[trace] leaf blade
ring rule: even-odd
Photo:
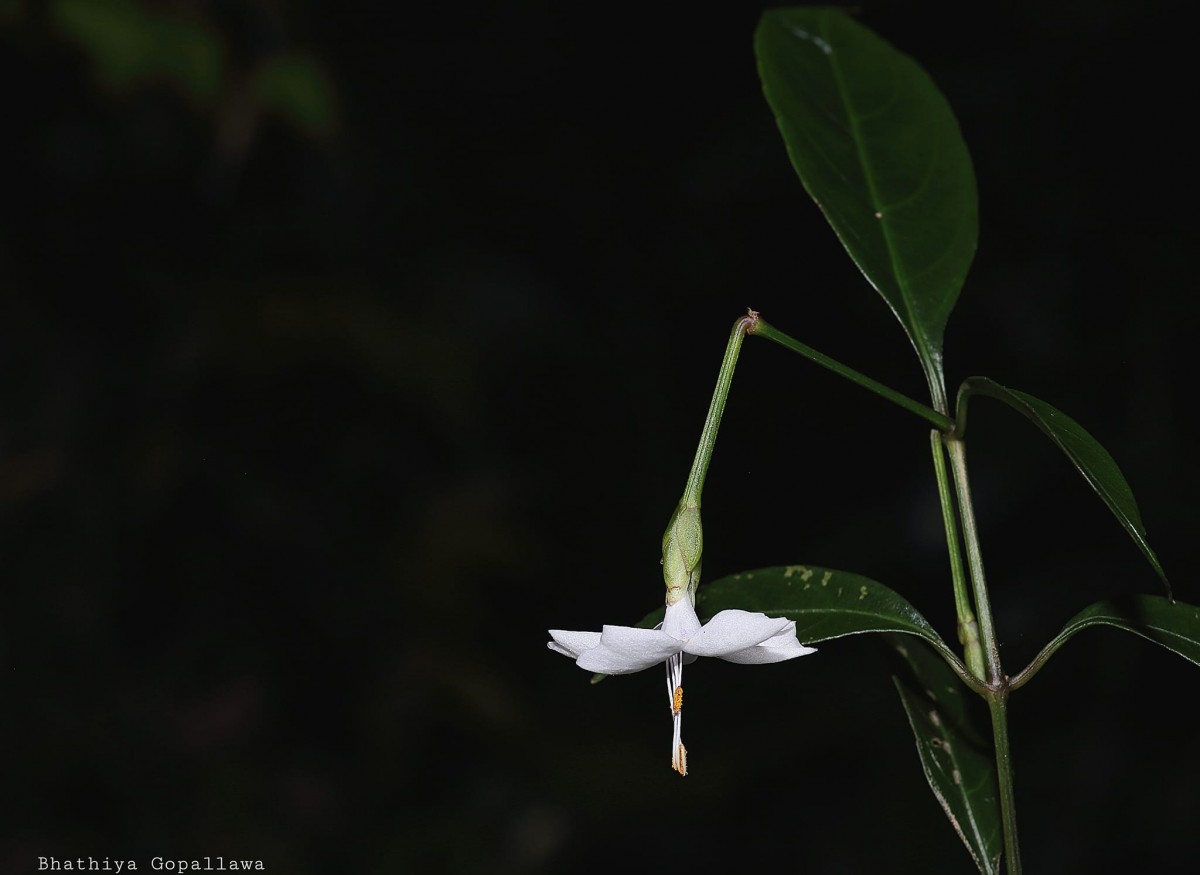
[[[959,657],[913,605],[893,590],[871,579],[854,573],[810,565],[769,566],[726,576],[701,586],[697,594],[697,610],[703,620],[724,609],[742,609],[795,620],[798,640],[806,644],[816,644],[855,634],[888,632],[915,636],[928,642],[964,682],[976,685],[981,682],[971,676]]]
[[[1112,456],[1079,423],[1047,403],[1026,393],[1006,387],[986,377],[971,377],[964,381],[959,393],[959,424],[965,423],[966,415],[965,405],[971,394],[979,394],[1002,401],[1028,418],[1060,448],[1126,530],[1159,576],[1171,598],[1171,585],[1154,551],[1150,546],[1138,507],[1131,489]]]
[[[888,639],[902,660],[906,670],[893,678],[911,727],[926,778],[938,802],[983,875],[999,875],[1003,839],[998,783],[992,749],[976,726],[968,701],[962,696],[962,687],[944,662],[938,659],[924,647],[889,635]]]
[[[938,647],[946,646],[923,616],[904,598],[887,587],[861,575],[810,565],[769,566],[727,576],[701,586],[697,596],[697,608],[702,616],[710,616],[721,610],[734,608],[761,612],[773,616],[784,616],[796,621],[798,637],[807,643],[818,643],[851,634],[891,631],[918,635]]]
[[[861,575],[812,565],[787,565],[766,567],[729,575],[699,586],[696,598],[696,609],[701,620],[706,621],[721,610],[738,609],[795,620],[797,638],[804,644],[812,645],[854,634],[873,633],[897,633],[919,637],[935,649],[959,678],[974,689],[983,690],[982,682],[972,676],[954,651],[910,602],[886,586]],[[653,627],[663,619],[664,609],[660,607],[646,615],[634,625],[644,628]]]
[[[1061,630],[1026,668],[1013,678],[1011,686],[1015,689],[1024,685],[1066,641],[1082,630],[1093,626],[1106,625],[1138,635],[1200,666],[1200,607],[1170,600],[1159,595],[1136,594],[1099,601],[1082,610],[1068,621]]]
[[[977,191],[971,160],[952,110],[929,76],[914,61],[839,10],[815,7],[770,9],[763,13],[754,38],[760,78],[793,166],[853,260],[897,316],[918,353],[937,406],[944,405],[944,381],[941,354],[944,329],[974,256],[978,233]]]

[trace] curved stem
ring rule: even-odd
[[[690,471],[681,506],[699,507],[704,482],[742,343],[746,334],[751,333],[760,322],[757,312],[752,310],[735,322],[730,335],[693,463]]]
[[[1043,648],[1026,667],[1013,676],[1009,684],[1009,689],[1014,690],[1024,686],[1046,663],[1068,639],[1060,634]]]
[[[945,415],[854,370],[779,331],[764,321],[760,319],[746,332],[769,339],[793,351],[915,414],[924,419],[940,431],[949,433],[954,427],[954,421]]]

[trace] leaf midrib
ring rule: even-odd
[[[902,323],[916,345],[923,361],[933,364],[934,360],[925,336],[919,325],[913,303],[908,290],[906,273],[899,264],[887,221],[882,216],[878,222],[901,301],[907,317]],[[830,62],[851,130],[853,142],[875,211],[883,213],[883,205],[877,189],[873,167],[863,147],[863,139],[857,114],[849,96],[842,70],[837,59],[838,52],[829,53]],[[829,44],[829,34],[826,28],[829,12],[821,18],[821,35]]]

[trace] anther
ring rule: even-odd
[[[681,742],[677,748],[672,764],[673,769],[683,776],[687,776],[687,754],[686,749]]]
[[[681,711],[683,699],[683,694],[682,687],[680,686],[675,688],[673,696],[673,713],[677,714]]]

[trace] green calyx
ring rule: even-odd
[[[696,588],[699,582],[703,541],[700,507],[685,500],[678,505],[663,536],[662,553],[663,576],[666,587],[666,605],[673,605],[686,595],[694,605]]]

